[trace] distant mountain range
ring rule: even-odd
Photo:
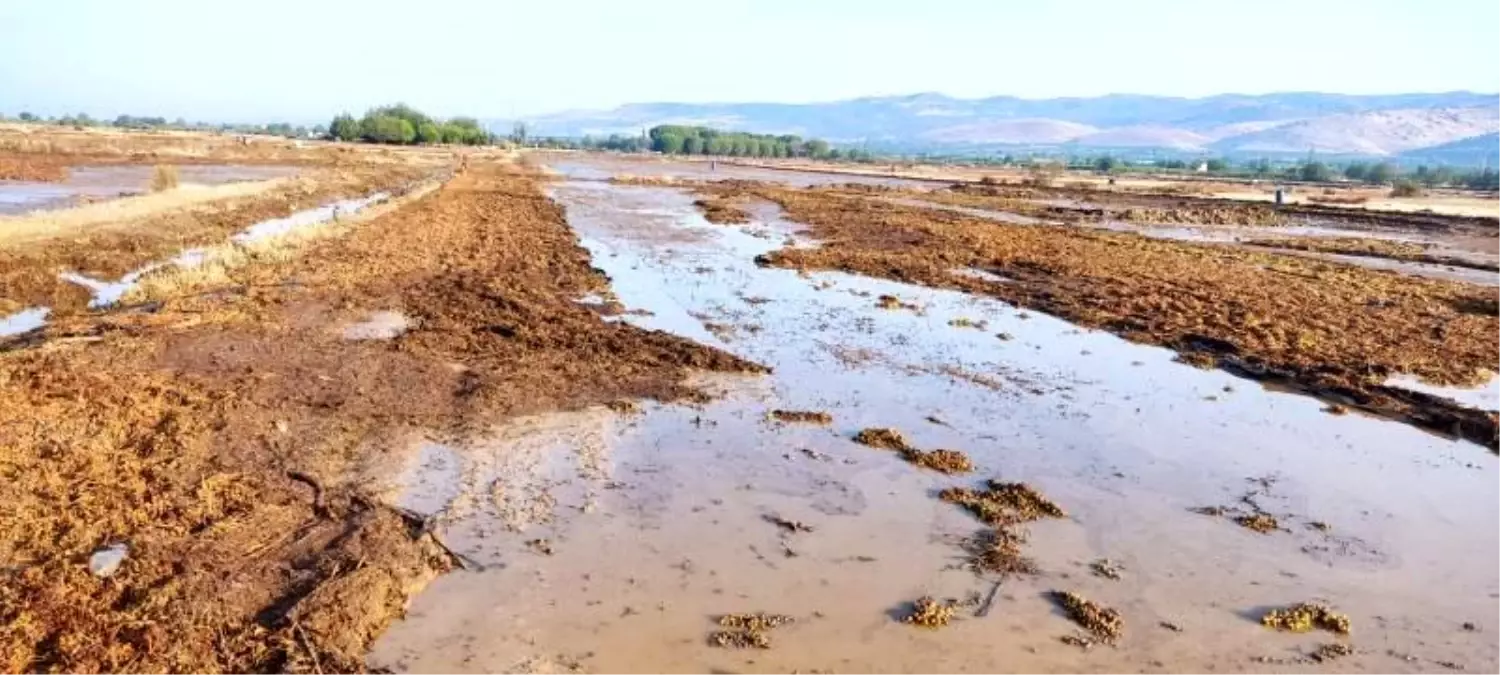
[[[980,99],[959,99],[933,93],[806,104],[740,103],[714,104],[652,103],[626,105],[609,111],[574,111],[525,119],[536,135],[568,136],[634,134],[659,123],[691,124],[762,133],[791,133],[846,144],[863,144],[895,150],[963,151],[1007,148],[1061,148],[1241,155],[1285,155],[1315,152],[1334,155],[1393,156],[1500,132],[1500,94],[1450,93],[1359,96],[1321,93],[1229,94],[1196,99],[1138,95],[1112,95],[1084,98],[1024,99],[1004,96]]]

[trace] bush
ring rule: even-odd
[[[1398,198],[1405,197],[1421,197],[1424,193],[1423,188],[1418,182],[1408,179],[1402,179],[1395,182],[1389,196]]]
[[[172,165],[155,165],[153,173],[150,188],[152,192],[160,192],[178,187],[179,181],[179,172],[177,167]]]

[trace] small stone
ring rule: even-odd
[[[129,548],[124,544],[118,543],[96,550],[89,559],[89,569],[96,577],[107,578],[116,573],[127,557]]]

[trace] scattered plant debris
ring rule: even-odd
[[[549,556],[554,554],[554,550],[549,539],[538,538],[527,541],[526,545],[534,551],[540,554]]]
[[[1112,580],[1120,580],[1123,567],[1116,562],[1106,558],[1102,558],[1093,561],[1089,566],[1094,575]]]
[[[793,622],[791,617],[761,613],[752,614],[732,614],[720,616],[717,623],[726,630],[716,631],[710,634],[709,641],[711,645],[727,648],[747,648],[768,649],[772,646],[768,632],[783,625]]]
[[[789,532],[795,533],[800,532],[807,532],[809,533],[814,531],[812,527],[800,521],[787,519],[777,515],[767,515],[763,517],[768,521]]]
[[[1234,519],[1236,523],[1246,528],[1263,534],[1267,534],[1281,529],[1276,518],[1267,514],[1261,513],[1254,514],[1244,515],[1239,516]]]
[[[994,528],[982,530],[965,542],[965,548],[970,554],[969,566],[976,572],[998,574],[1002,576],[1025,574],[1034,574],[1038,571],[1034,562],[1022,554],[1021,549],[1026,540],[1025,532],[1019,528],[1002,526]]]
[[[821,411],[801,411],[776,409],[769,413],[770,417],[782,422],[795,423],[805,423],[827,425],[833,423],[831,414]]]
[[[1319,646],[1311,656],[1313,660],[1321,663],[1335,660],[1347,656],[1351,655],[1355,652],[1349,645],[1342,643],[1327,643]]]
[[[1057,518],[1067,517],[1063,509],[1024,483],[1011,483],[989,480],[983,490],[955,487],[944,489],[939,495],[942,500],[963,506],[981,520],[992,525],[1002,525],[1033,521],[1044,517]]]

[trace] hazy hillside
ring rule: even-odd
[[[1095,127],[1071,122],[1047,119],[1000,119],[989,121],[952,126],[925,132],[919,136],[923,139],[940,142],[1011,144],[1050,144],[1063,143],[1098,132]]]
[[[1310,148],[1332,153],[1394,154],[1415,148],[1441,144],[1500,129],[1495,113],[1500,100],[1495,94],[1451,93],[1361,96],[1317,93],[1283,93],[1252,96],[1229,94],[1196,99],[1121,94],[1086,98],[1025,99],[1004,96],[980,99],[959,99],[932,93],[808,104],[737,103],[711,104],[655,103],[632,104],[608,111],[575,111],[526,119],[536,135],[578,136],[640,133],[642,129],[662,123],[695,124],[762,133],[791,133],[845,143],[899,144],[904,147],[1042,146],[1068,144],[1075,147],[1160,148],[1190,152],[1305,153]],[[492,121],[500,129],[507,123]]]
[[[1478,165],[1482,164],[1492,167],[1500,167],[1500,132],[1489,133],[1435,146],[1408,151],[1401,156],[1408,159],[1437,163]]]
[[[1409,150],[1437,145],[1485,133],[1500,127],[1500,111],[1491,105],[1486,107],[1394,110],[1325,116],[1223,139],[1214,144],[1214,149],[1228,152],[1275,153],[1306,151],[1379,155],[1395,154]]]

